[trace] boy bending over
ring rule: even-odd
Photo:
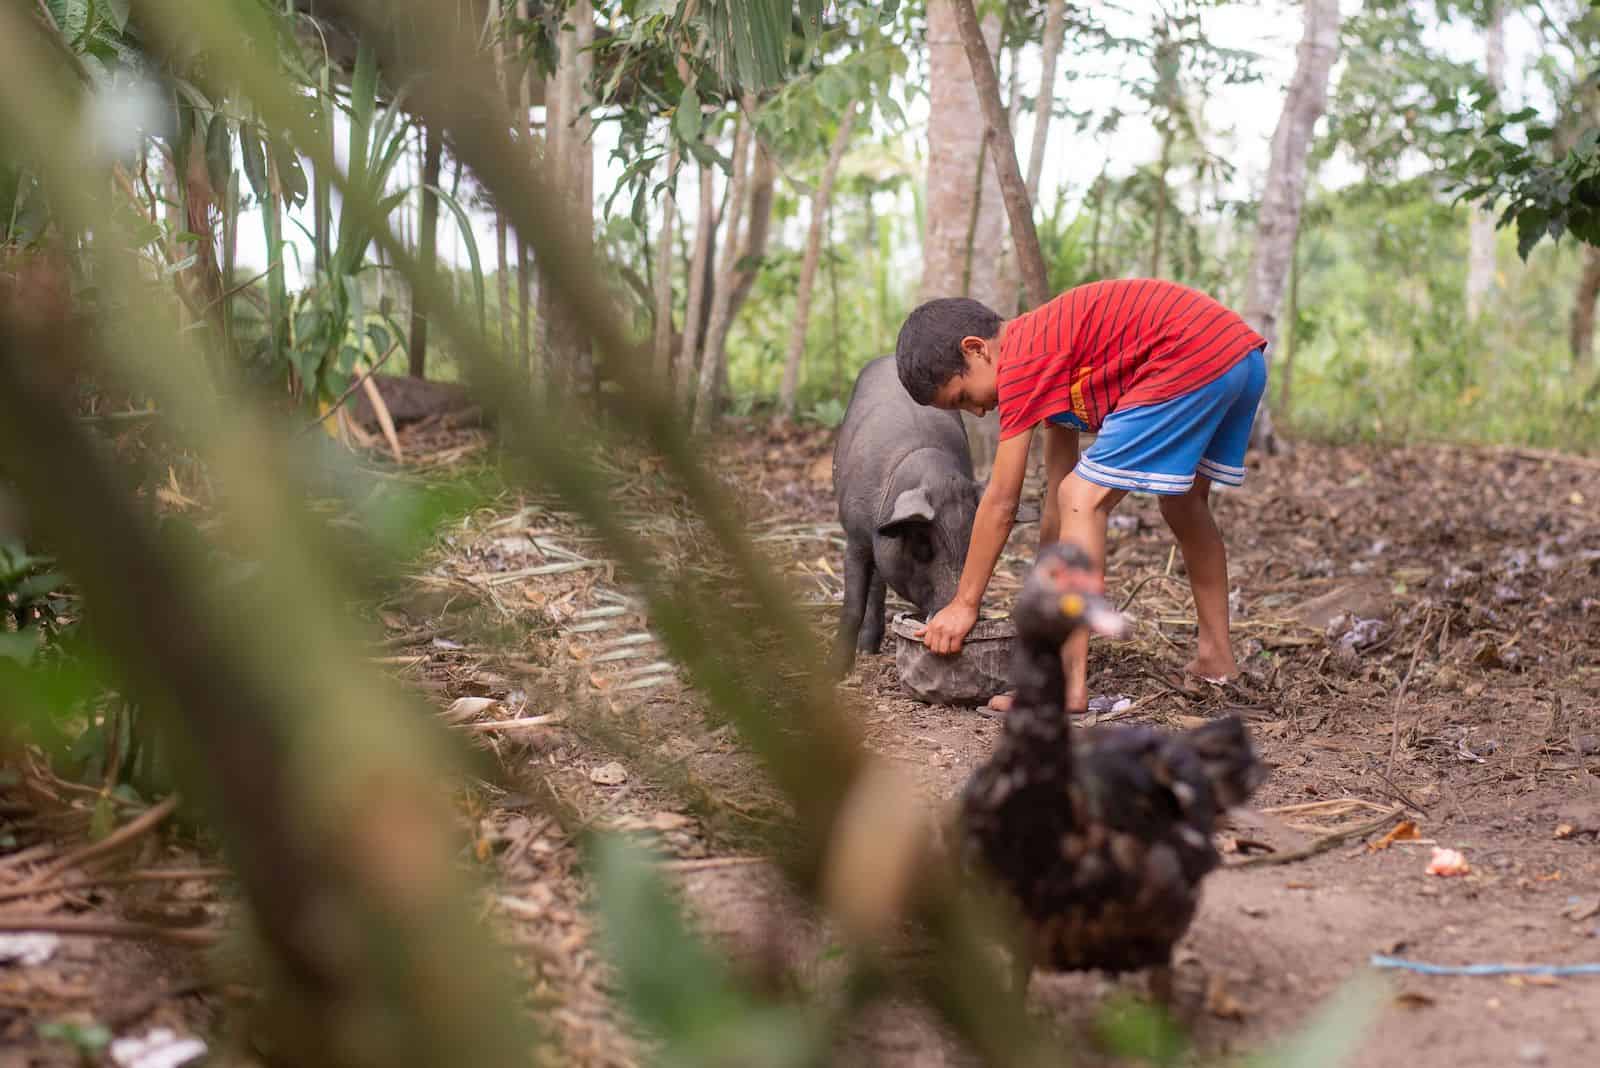
[[[1107,521],[1111,511],[1128,492],[1159,494],[1161,511],[1183,554],[1198,618],[1198,648],[1185,671],[1217,682],[1237,674],[1228,625],[1228,579],[1225,546],[1208,506],[1211,484],[1241,485],[1251,424],[1266,383],[1265,340],[1232,311],[1197,290],[1157,279],[1099,281],[1071,289],[1031,313],[1006,321],[978,301],[958,297],[927,301],[912,312],[899,332],[895,357],[900,380],[917,403],[983,415],[998,406],[1001,442],[975,520],[958,593],[920,632],[925,644],[937,654],[957,653],[978,616],[980,603],[1015,519],[1033,430],[1045,427],[1046,487],[1039,541],[1072,540],[1089,552],[1103,580]],[[1087,633],[1079,632],[1066,647],[1068,710],[1087,708]],[[1099,432],[1089,450],[1079,457],[1078,432]]]

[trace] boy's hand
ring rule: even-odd
[[[990,476],[977,511],[962,573],[955,598],[935,615],[917,634],[934,653],[945,655],[959,652],[964,639],[976,622],[982,597],[1013,525],[1026,470],[1028,450],[1032,432],[1031,428],[1000,442]]]
[[[944,655],[958,653],[965,638],[975,624],[978,616],[978,609],[965,603],[958,599],[943,608],[916,634],[930,650],[937,654]]]

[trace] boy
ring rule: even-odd
[[[933,299],[913,310],[898,335],[896,361],[901,382],[918,403],[983,415],[992,408],[1000,409],[1000,445],[974,523],[958,594],[920,632],[934,653],[956,653],[977,619],[980,602],[1014,521],[1033,430],[1045,426],[1046,488],[1039,541],[1072,540],[1088,551],[1103,581],[1107,520],[1112,509],[1129,491],[1159,494],[1162,513],[1183,554],[1198,615],[1198,647],[1185,672],[1216,682],[1238,674],[1228,632],[1228,584],[1225,548],[1208,506],[1211,483],[1240,486],[1251,425],[1266,383],[1265,340],[1232,311],[1197,290],[1157,279],[1122,279],[1079,285],[1033,311],[1006,322],[978,301],[962,298]],[[1065,648],[1068,710],[1087,709],[1087,633],[1079,632]],[[1080,459],[1078,432],[1098,431],[1098,438]]]

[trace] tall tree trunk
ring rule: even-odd
[[[736,265],[729,317],[730,324],[736,319],[753,286],[770,237],[772,211],[776,190],[778,168],[776,160],[759,140],[753,142],[754,164],[750,175],[745,207],[746,231]]]
[[[1289,423],[1292,404],[1292,385],[1296,352],[1298,346],[1296,325],[1298,321],[1299,303],[1299,285],[1301,274],[1301,262],[1300,247],[1303,233],[1297,229],[1294,246],[1291,253],[1286,315],[1288,328],[1283,339],[1277,403],[1278,412],[1284,422]]]
[[[1469,223],[1469,256],[1465,295],[1468,320],[1475,320],[1483,311],[1486,299],[1494,284],[1495,276],[1495,214],[1480,207],[1473,207]],[[1485,66],[1487,81],[1497,98],[1492,110],[1500,112],[1498,97],[1504,90],[1505,47],[1504,42],[1504,5],[1496,1],[1490,5],[1485,32]]]
[[[658,228],[654,285],[653,359],[656,379],[670,395],[672,385],[673,293],[672,281],[673,243],[676,218],[676,180],[674,176],[679,163],[679,149],[674,145],[666,159],[667,183],[661,211],[661,222]]]
[[[979,143],[979,154],[974,166],[966,236],[962,245],[963,259],[960,284],[956,292],[962,295],[970,295],[972,288],[972,278],[977,232],[984,204],[985,178],[992,168],[988,151],[990,132],[984,128]],[[999,280],[997,276],[996,292],[998,293]]]
[[[698,174],[699,199],[695,238],[688,276],[684,333],[675,376],[682,408],[687,414],[695,395],[695,357],[701,338],[702,309],[708,305],[707,267],[710,261],[711,245],[714,238],[714,191],[713,168],[702,164]]]
[[[594,230],[594,177],[593,120],[591,114],[594,61],[591,47],[594,43],[596,26],[593,0],[577,0],[573,7],[576,29],[575,71],[568,85],[569,99],[566,107],[574,132],[568,146],[573,168],[575,211],[574,218],[582,248],[592,251]],[[573,320],[566,323],[568,337],[573,346],[573,372],[580,390],[596,391],[598,387],[592,345],[587,335]]]
[[[1244,315],[1270,346],[1276,344],[1278,316],[1293,254],[1307,182],[1306,162],[1314,126],[1325,109],[1329,74],[1339,46],[1339,0],[1305,0],[1303,36],[1298,49],[1296,70],[1287,92],[1274,136],[1249,270]],[[1278,448],[1268,404],[1260,407],[1252,435],[1253,444],[1273,452]]]
[[[752,122],[748,116],[754,109],[754,97],[746,97],[737,120],[732,160],[732,171],[722,227],[724,245],[722,249],[701,365],[692,426],[696,433],[708,430],[716,423],[719,377],[731,315],[733,292],[737,283],[736,270],[740,246],[741,219],[749,177]]]
[[[525,362],[530,384],[539,383],[542,377],[539,373],[540,361],[532,343],[532,301],[530,292],[533,268],[530,246],[519,230],[516,237],[517,257],[518,306],[518,342],[520,358]],[[522,58],[522,28],[527,25],[530,13],[529,0],[517,0],[516,14],[519,31],[519,45],[517,52],[522,69],[518,87],[518,129],[523,149],[531,161],[535,163],[531,129],[532,89],[532,66]]]
[[[1036,204],[1046,144],[1053,111],[1053,98],[1059,57],[1064,37],[1065,25],[1065,0],[1049,0],[1046,15],[1041,48],[1041,74],[1036,102],[1026,186],[1029,202]]]
[[[855,104],[851,103],[844,111],[818,184],[811,197],[808,233],[797,290],[795,316],[792,324],[779,395],[779,408],[783,415],[791,419],[795,416],[800,367],[807,337],[814,284],[822,247],[823,230],[839,165],[848,146],[856,114]]]
[[[571,233],[581,247],[588,248],[593,236],[592,153],[587,98],[592,62],[586,48],[593,40],[593,8],[590,0],[576,0],[567,15],[571,28],[560,32],[557,68],[546,85],[546,169],[562,201],[556,217]],[[541,286],[538,312],[548,375],[553,382],[576,391],[592,386],[592,357],[588,342],[554,287]]]
[[[1094,204],[1091,229],[1089,271],[1091,280],[1101,279],[1101,236],[1107,192],[1107,178],[1108,160],[1091,188]]]
[[[512,335],[507,228],[505,215],[496,199],[494,206],[496,240],[496,275],[500,345],[502,358],[509,358],[512,346]],[[488,9],[485,33],[494,35],[492,52],[496,82],[500,97],[498,107],[507,106],[509,82],[505,56],[504,27],[495,23],[502,13],[496,4]]]
[[[982,35],[972,0],[954,0],[958,26],[968,59],[973,81],[988,128],[990,147],[1010,223],[1027,301],[1030,307],[1038,307],[1050,299],[1046,269],[1034,224],[1031,206],[1019,166],[991,55]]]
[[[1048,285],[1025,186],[1016,157],[1015,146],[1001,96],[993,58],[995,46],[985,36],[1000,37],[998,25],[992,35],[979,22],[972,0],[944,0],[951,16],[970,80],[963,87],[969,84],[983,122],[978,166],[984,168],[977,196],[982,197],[986,189],[1002,193],[1003,206],[1012,226],[1012,239],[1023,280],[1024,300],[1032,308],[1049,300]],[[1011,288],[1009,300],[1001,288],[1005,283],[998,256],[979,256],[978,226],[973,227],[974,237],[968,248],[971,266],[971,294],[1006,316],[1015,309],[1015,288]],[[976,469],[984,472],[990,466],[998,445],[998,414],[993,412],[980,421],[963,416]],[[978,295],[979,270],[991,262],[996,267],[987,271],[992,296],[986,299]],[[935,38],[933,4],[930,0],[929,31],[931,52]],[[930,221],[933,170],[930,162]],[[949,73],[959,77],[958,67]],[[981,217],[975,208],[974,222]]]
[[[439,189],[443,144],[442,131],[431,124],[426,127],[426,141],[423,177],[419,258],[421,271],[425,277],[434,278],[437,264],[437,223],[439,208]],[[413,291],[409,343],[409,375],[418,378],[425,378],[428,337],[428,310],[422,296]]]
[[[1004,209],[992,167],[983,154],[986,128],[957,23],[955,0],[928,0],[927,27],[930,109],[937,119],[929,128],[920,300],[951,296],[969,296],[996,307],[1001,301],[995,269],[1004,237]],[[999,18],[990,14],[982,23],[988,49],[998,47]],[[981,168],[988,172],[981,185],[973,179]],[[970,257],[970,275],[965,269]]]
[[[1019,285],[1017,257],[1012,241],[1008,240],[1002,247],[1001,259],[997,267],[997,286],[1003,297],[1003,303],[993,309],[1006,318],[1013,317],[1020,309],[1018,291]],[[1019,43],[1009,50],[1006,113],[1006,123],[1009,130],[1015,130],[1021,102],[1021,81],[1020,74],[1022,49]],[[1002,41],[1004,41],[1009,18],[1009,8],[1002,20]]]
[[[1155,176],[1155,204],[1148,276],[1152,278],[1160,277],[1166,219],[1169,208],[1169,190],[1167,179],[1174,136],[1169,119],[1160,132],[1160,153]]]
[[[1569,325],[1569,342],[1574,368],[1588,367],[1592,360],[1596,299],[1600,294],[1600,249],[1586,244],[1583,248],[1583,264],[1576,290]]]
[[[499,332],[501,355],[508,358],[512,350],[512,309],[511,305],[507,224],[504,214],[496,206],[495,215],[496,245],[496,277]]]

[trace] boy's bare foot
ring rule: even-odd
[[[1009,712],[1013,705],[1015,695],[1011,693],[1003,693],[994,696],[987,702],[986,707],[989,711],[1001,714]],[[1075,707],[1068,703],[1067,710],[1069,715],[1085,714],[1088,706]]]
[[[1204,681],[1217,684],[1223,684],[1236,678],[1240,673],[1238,666],[1231,656],[1225,658],[1198,656],[1184,667],[1184,676],[1192,676]]]

